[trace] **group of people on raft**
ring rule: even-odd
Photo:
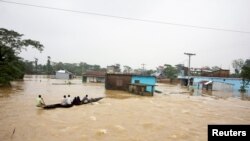
[[[88,98],[88,95],[85,95],[85,97],[83,97],[82,101],[79,96],[74,97],[73,101],[72,99],[69,94],[67,98],[66,95],[64,95],[62,100],[60,104],[64,106],[71,105],[78,105],[85,104],[91,102],[91,99]],[[37,99],[36,100],[36,106],[38,107],[42,107],[46,106],[46,105],[41,95],[38,95]]]

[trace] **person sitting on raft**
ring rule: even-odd
[[[64,95],[62,100],[61,105],[67,105],[67,100],[66,95]]]
[[[39,107],[44,107],[45,105],[45,103],[41,95],[38,95],[37,99],[36,97],[36,104],[37,102],[36,106]]]
[[[70,105],[72,104],[72,100],[70,96],[71,95],[68,95],[67,100],[67,104]]]
[[[81,104],[80,97],[78,96],[74,98],[72,104],[75,105],[80,105]]]
[[[85,96],[82,100],[81,102],[84,104],[89,103],[91,101],[88,99],[88,95],[85,95]]]

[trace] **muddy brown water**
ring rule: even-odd
[[[48,79],[42,76],[26,76],[24,81],[13,82],[13,88],[0,88],[0,141],[96,141],[153,141],[157,140],[161,141],[165,140],[174,141],[207,141],[207,124],[250,124],[250,101],[244,99],[248,98],[236,97],[232,97],[228,94],[217,92],[213,94],[206,94],[197,92],[189,93],[186,89],[175,85],[159,84],[156,88],[164,93],[156,94],[152,97],[146,97],[130,94],[126,92],[105,90],[104,84],[82,84],[80,79],[71,80],[71,85],[65,85],[69,81],[62,80]],[[61,109],[45,110],[35,107],[35,99],[39,93],[42,95],[47,105],[59,102],[64,94],[70,94],[72,97],[77,96],[83,97],[86,93],[91,97],[106,97],[100,101],[92,104],[77,106],[67,109]],[[227,95],[222,98],[221,95]]]

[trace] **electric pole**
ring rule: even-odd
[[[197,55],[193,53],[184,53],[184,54],[189,56],[189,60],[188,69],[188,87],[190,84],[190,68],[191,56]]]
[[[143,63],[142,66],[142,74],[145,74],[145,65],[147,65]]]

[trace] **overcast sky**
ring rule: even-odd
[[[52,61],[73,63],[86,62],[90,64],[97,64],[103,67],[117,63],[130,66],[133,68],[141,68],[141,64],[145,64],[146,69],[155,69],[157,66],[167,64],[175,65],[180,63],[188,66],[188,56],[183,54],[186,52],[197,53],[191,60],[191,67],[214,66],[218,66],[224,69],[230,69],[232,60],[240,58],[245,59],[250,58],[250,0],[5,0],[8,1],[41,6],[57,8],[76,11],[80,13],[57,10],[8,3],[0,1],[0,27],[14,30],[25,35],[24,38],[29,38],[40,41],[45,47],[42,53],[32,49],[22,53],[21,56],[28,60],[34,60],[35,57],[39,59],[39,63],[46,63],[47,56],[51,56]],[[242,32],[234,32],[201,28],[194,28],[196,26],[237,31],[244,31]],[[95,15],[90,13],[114,16],[114,17]],[[147,22],[142,20],[157,21],[163,22]],[[181,25],[190,25],[194,27],[180,26]],[[116,17],[125,17],[123,18],[114,18]],[[89,14],[84,13],[89,12]]]

